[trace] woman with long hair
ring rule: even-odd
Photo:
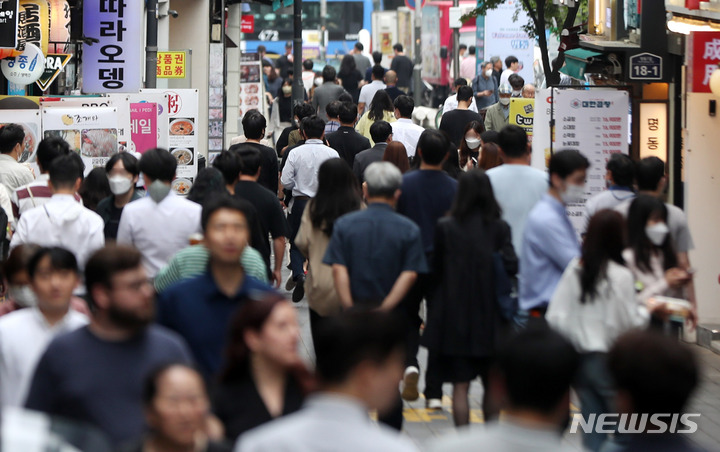
[[[478,166],[480,169],[487,170],[494,168],[503,164],[503,161],[500,155],[499,151],[499,147],[497,144],[490,142],[483,144],[481,148],[480,159]]]
[[[364,79],[364,75],[360,73],[357,68],[355,59],[352,55],[346,54],[341,61],[340,69],[337,76],[342,86],[353,98],[353,102],[357,104],[360,92],[360,82]]]
[[[270,120],[268,126],[268,134],[273,134],[274,142],[276,143],[282,131],[291,126],[293,118],[292,95],[292,80],[288,78],[284,80],[280,90],[272,105]]]
[[[303,214],[295,243],[298,248],[308,259],[308,265],[305,288],[309,306],[311,331],[314,340],[318,325],[322,322],[322,318],[339,313],[341,309],[340,299],[335,289],[331,266],[322,263],[332,234],[334,222],[342,215],[360,209],[362,204],[362,197],[358,181],[347,163],[341,159],[329,159],[321,165],[318,172],[318,190],[316,196],[310,200]]]
[[[263,62],[262,68],[263,72],[263,76],[266,92],[266,96],[268,96],[268,103],[272,104],[275,98],[278,94],[282,85],[283,81],[279,76],[275,68],[268,62]]]
[[[278,295],[259,299],[250,299],[238,310],[231,323],[225,355],[225,367],[221,373],[213,400],[214,412],[224,425],[227,439],[234,442],[242,433],[279,417],[296,411],[300,408],[307,389],[308,373],[297,353],[297,348],[300,338],[300,330],[295,309],[291,303]]]
[[[498,345],[498,339],[505,327],[495,293],[494,261],[499,257],[508,276],[517,274],[518,261],[512,246],[510,228],[501,218],[501,210],[495,199],[489,179],[482,170],[472,170],[460,175],[457,193],[449,215],[439,220],[436,226],[434,256],[434,272],[438,279],[437,289],[428,307],[428,317],[423,339],[440,371],[443,381],[453,383],[453,417],[456,427],[469,423],[469,407],[468,396],[470,383],[479,375],[484,385],[483,409],[486,422],[498,415],[497,410],[490,405],[488,378],[490,367]]]
[[[389,143],[384,153],[382,161],[387,161],[395,165],[403,174],[410,169],[410,164],[405,146],[400,141],[394,141]]]
[[[395,108],[391,99],[384,89],[376,92],[367,110],[362,116],[356,125],[356,131],[370,140],[371,146],[375,145],[370,133],[370,127],[377,121],[383,120],[391,123],[397,121],[394,114]]]
[[[582,357],[581,366],[574,388],[579,397],[582,413],[587,420],[589,414],[611,412],[614,395],[611,380],[605,365],[606,354],[620,335],[632,329],[646,326],[649,319],[647,308],[635,297],[634,275],[625,265],[623,254],[625,245],[624,220],[621,213],[606,209],[598,212],[591,218],[583,244],[581,257],[573,260],[566,269],[550,302],[546,317],[551,326],[570,340]],[[607,434],[595,432],[583,436],[584,447],[597,452],[607,438]]]
[[[479,150],[482,143],[481,140],[481,135],[484,131],[484,125],[477,121],[470,121],[465,128],[458,152],[459,152],[459,166],[465,171],[477,167],[480,156]]]

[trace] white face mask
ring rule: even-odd
[[[564,204],[568,205],[574,203],[581,201],[585,193],[585,187],[580,185],[568,184],[566,190],[560,193],[561,198]]]
[[[657,223],[651,226],[647,226],[645,229],[645,232],[650,241],[656,246],[660,246],[664,243],[669,232],[668,226],[664,223]]]
[[[511,99],[510,98],[506,98],[502,97],[499,100],[500,104],[504,106],[505,106],[509,105]]]
[[[485,71],[485,76],[486,78],[490,78],[492,76],[493,72],[491,69],[487,69],[489,70]]]
[[[469,149],[473,150],[478,148],[480,144],[480,139],[474,138],[465,138],[466,143]]]
[[[108,179],[110,187],[111,192],[115,195],[121,195],[129,192],[132,186],[132,180],[126,177],[122,176],[113,176]]]
[[[522,91],[520,90],[514,90],[512,93],[512,97],[518,97],[518,98],[522,96]]]
[[[9,295],[19,306],[24,307],[33,307],[37,305],[37,298],[33,290],[29,286],[25,285],[10,285],[8,290]]]

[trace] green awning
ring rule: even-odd
[[[565,64],[559,71],[575,79],[584,80],[584,75],[587,64],[591,62],[594,57],[602,56],[602,54],[600,53],[580,48],[565,51]]]

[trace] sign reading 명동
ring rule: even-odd
[[[583,227],[584,204],[589,197],[606,189],[605,179],[606,165],[612,153],[628,153],[628,122],[629,100],[627,91],[599,89],[585,90],[568,89],[564,90],[556,89],[554,97],[555,105],[555,153],[564,149],[577,149],[590,160],[590,167],[587,172],[585,192],[584,198],[581,202],[567,206],[568,214],[576,231],[581,231]]]
[[[663,62],[662,57],[649,53],[641,53],[641,54],[630,56],[630,79],[641,81],[657,81],[662,80],[663,72]]]
[[[667,104],[663,102],[642,102],[640,105],[640,114],[639,125],[640,139],[639,150],[641,159],[646,157],[655,156],[664,161],[668,161],[667,148],[667,132],[668,128],[667,113]]]
[[[144,56],[143,45],[143,16],[144,2],[125,0],[83,0],[83,28],[85,36],[96,38],[99,42],[83,48],[83,84],[82,89],[84,93],[135,93],[142,87],[142,65]]]
[[[157,52],[157,78],[186,78],[186,51],[165,51],[163,52]]]

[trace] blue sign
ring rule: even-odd
[[[416,8],[416,4],[419,2],[416,0],[405,0],[405,3],[407,7],[413,10],[417,9]],[[426,0],[420,0],[420,8],[424,7],[425,1]]]
[[[648,53],[642,53],[630,57],[630,72],[629,77],[631,80],[644,81],[657,81],[662,80],[663,76],[662,63],[662,57]]]

